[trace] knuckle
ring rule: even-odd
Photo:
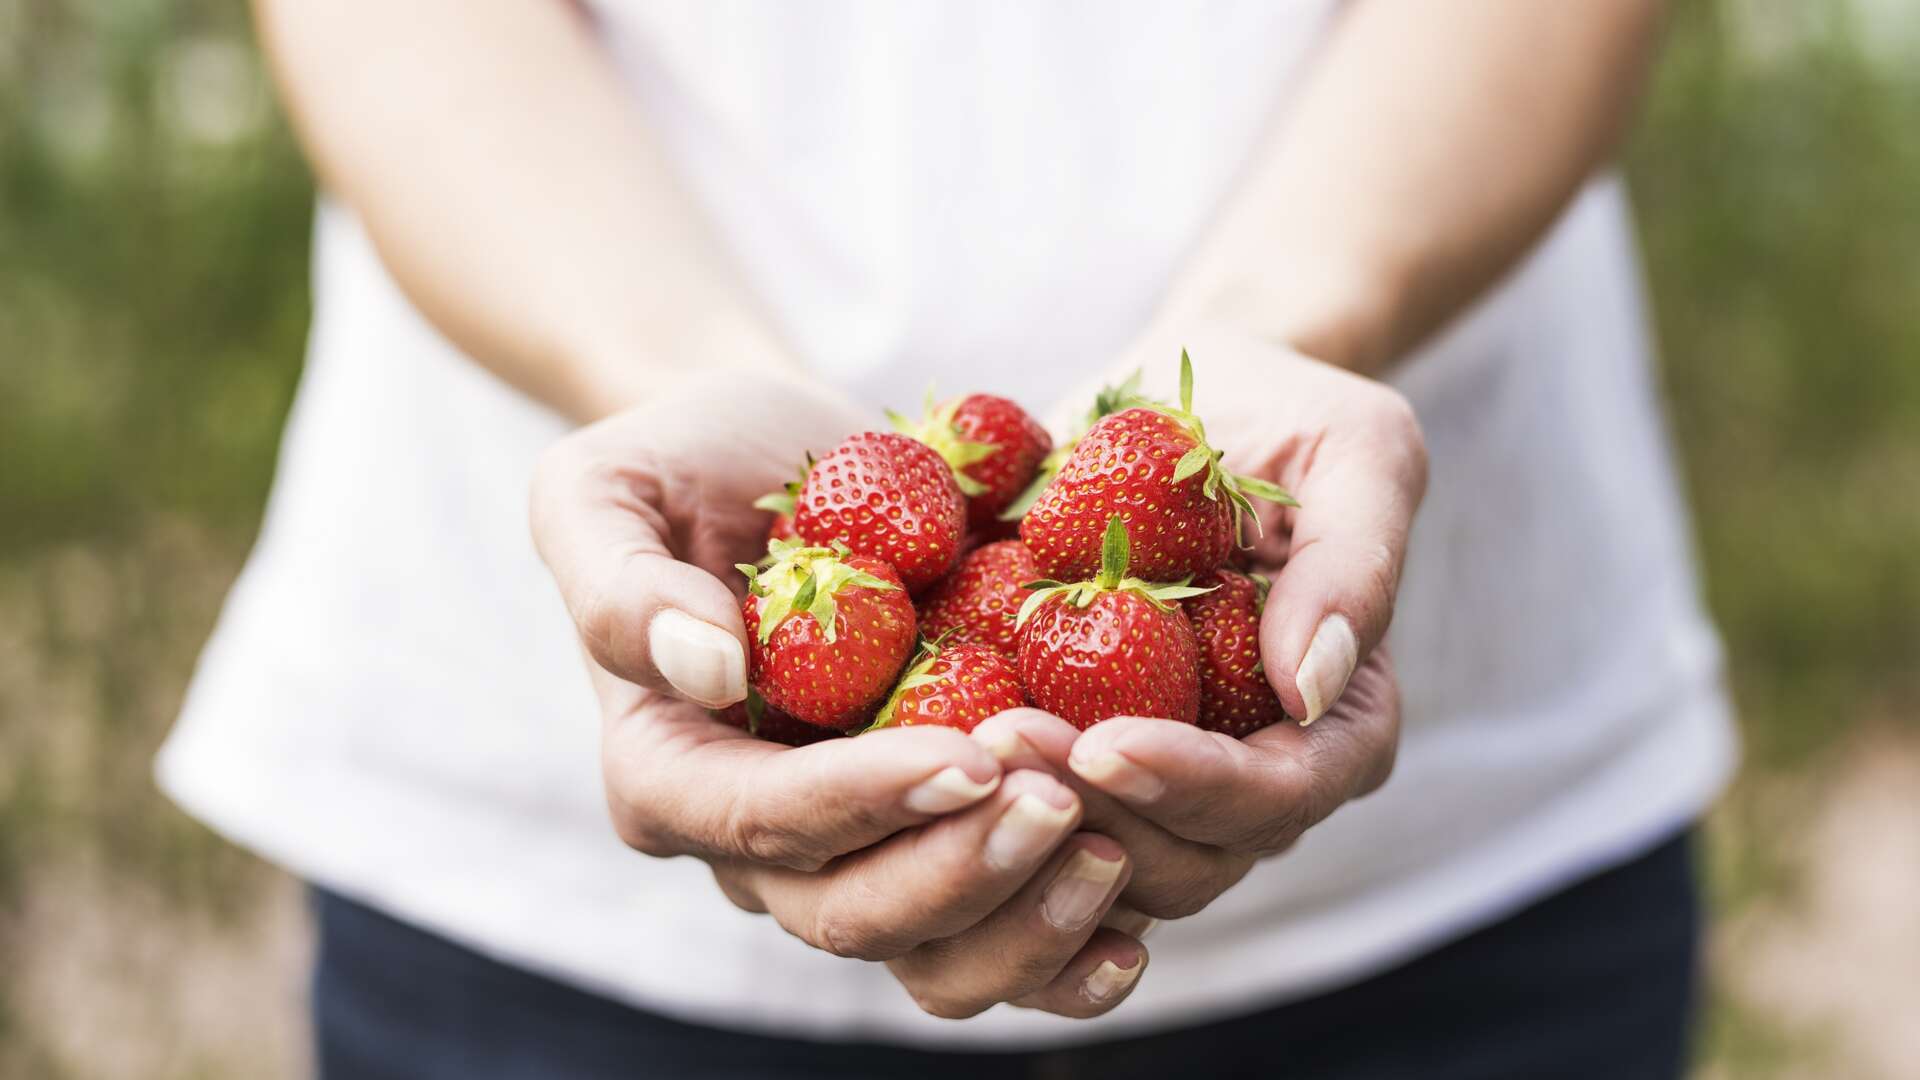
[[[891,935],[881,930],[874,920],[860,917],[837,907],[827,906],[815,915],[810,941],[824,951],[842,958],[872,961],[893,959],[901,952],[890,939]]]
[[[822,852],[814,841],[790,828],[773,823],[760,816],[735,814],[726,828],[730,846],[751,861],[810,872],[819,869],[830,858],[830,854]]]

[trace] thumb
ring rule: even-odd
[[[596,664],[630,683],[714,708],[744,699],[747,687],[746,635],[739,603],[729,588],[711,573],[675,558],[665,539],[672,534],[662,515],[662,473],[630,444],[616,454],[604,453],[596,424],[558,442],[542,459],[533,484],[530,516],[535,546],[553,574],[582,641]]]
[[[1289,714],[1309,723],[1320,718],[1339,698],[1357,667],[1385,635],[1392,617],[1411,521],[1426,487],[1425,453],[1416,425],[1408,425],[1406,439],[1369,440],[1365,449],[1319,455],[1314,468],[1296,487],[1298,501],[1287,560],[1274,578],[1260,626],[1261,653],[1267,676]]]

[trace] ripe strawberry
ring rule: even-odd
[[[925,596],[918,608],[922,635],[958,643],[975,643],[991,647],[1011,661],[1017,659],[1015,624],[1019,608],[1028,595],[1022,586],[1043,577],[1025,546],[1016,540],[986,544],[964,557],[954,572],[943,579]]]
[[[1253,513],[1249,495],[1289,505],[1298,505],[1284,490],[1261,479],[1230,473],[1219,464],[1223,453],[1207,444],[1201,420],[1191,412],[1192,368],[1182,352],[1180,409],[1143,403],[1100,419],[1090,428],[1022,522],[1021,535],[1042,569],[1057,578],[1075,579],[1090,576],[1100,565],[1101,527],[1110,515],[1120,514],[1133,536],[1136,573],[1149,580],[1167,581],[1212,571],[1224,563],[1237,538],[1240,517]]]
[[[1005,534],[995,534],[995,538],[1011,538],[1018,535],[1018,524],[1060,470],[1080,439],[1095,422],[1132,404],[1153,404],[1139,393],[1140,372],[1136,371],[1117,386],[1107,386],[1100,389],[1072,438],[1046,455],[1031,482],[998,517],[1000,524],[1013,527]]]
[[[1183,583],[1155,584],[1128,576],[1129,544],[1126,528],[1118,514],[1110,518],[1103,540],[1101,568],[1094,579],[1073,584],[1039,581],[1019,613],[1019,673],[1034,703],[1083,729],[1116,715],[1158,716],[1192,724],[1197,720],[1200,696],[1197,643],[1190,625],[1175,602],[1206,591]]]
[[[1012,663],[992,649],[984,645],[927,643],[875,719],[872,728],[920,725],[944,725],[968,732],[985,719],[1026,704],[1026,697]]]
[[[929,445],[952,467],[956,482],[968,499],[969,523],[975,530],[995,526],[999,514],[1028,486],[1053,445],[1047,431],[1015,402],[995,395],[974,394],[937,405],[930,398],[923,418],[916,423],[889,412],[896,430]]]
[[[842,543],[855,553],[885,560],[895,568],[908,590],[919,591],[945,574],[957,560],[965,525],[965,500],[946,462],[928,446],[896,433],[867,432],[853,435],[811,466],[796,500],[794,526],[800,537],[812,544]]]
[[[758,692],[750,688],[747,698],[724,709],[710,711],[716,719],[763,739],[795,747],[844,737],[845,733],[804,723],[785,713],[768,705]]]
[[[1259,645],[1259,625],[1268,587],[1265,579],[1225,570],[1195,581],[1195,585],[1211,587],[1213,591],[1185,600],[1182,605],[1198,641],[1200,661],[1199,726],[1239,737],[1284,719],[1283,706],[1262,672]]]
[[[770,705],[807,724],[844,731],[868,720],[874,707],[890,692],[914,645],[916,620],[910,600],[893,568],[880,559],[850,553],[845,547],[823,548],[776,541],[768,545],[772,563],[764,569],[740,563],[750,583],[742,612],[751,641],[749,680]]]

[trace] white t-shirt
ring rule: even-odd
[[[725,901],[700,862],[649,860],[620,846],[607,824],[597,763],[597,717],[565,613],[529,542],[524,505],[533,460],[565,425],[458,354],[407,305],[350,215],[324,203],[317,218],[311,347],[261,537],[222,615],[158,768],[164,788],[194,815],[291,870],[506,959],[619,999],[698,1021],[779,1031],[977,1045],[1062,1043],[1196,1020],[1325,989],[1382,969],[1653,843],[1701,811],[1725,781],[1734,755],[1714,634],[1697,601],[1684,514],[1661,430],[1623,193],[1596,180],[1509,280],[1397,373],[1430,438],[1432,485],[1412,543],[1394,636],[1407,707],[1398,772],[1380,793],[1347,807],[1197,916],[1158,929],[1151,972],[1129,1003],[1101,1021],[1074,1022],[1004,1007],[962,1024],[922,1016],[882,967],[820,954]],[[815,370],[876,404],[912,404],[928,383],[1011,395],[1042,413],[1129,342],[1275,115],[1323,29],[1329,4],[814,4],[685,2],[602,6],[602,27],[646,116],[792,346]]]

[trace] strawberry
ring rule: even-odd
[[[811,544],[843,543],[854,553],[886,560],[909,590],[918,592],[951,570],[958,557],[966,521],[965,500],[947,463],[927,445],[899,434],[867,431],[850,437],[812,465],[796,498],[794,526],[800,537]]]
[[[962,492],[968,497],[969,523],[976,531],[996,526],[998,515],[1027,488],[1053,445],[1047,431],[1015,402],[995,395],[974,394],[937,405],[929,398],[923,418],[916,423],[890,412],[895,429],[928,445],[947,461]]]
[[[1152,403],[1138,392],[1141,375],[1136,371],[1120,384],[1101,388],[1072,438],[1046,455],[1029,485],[997,516],[1001,525],[1014,527],[1007,534],[994,533],[994,538],[1011,538],[1018,535],[1018,523],[1058,473],[1080,439],[1093,424],[1133,403]]]
[[[750,639],[749,680],[770,705],[807,724],[844,731],[867,721],[873,710],[892,689],[913,648],[917,623],[910,599],[894,569],[882,560],[852,553],[843,545],[827,548],[777,541],[769,543],[770,565],[763,569],[747,564],[738,565],[750,583],[742,610]]]
[[[982,645],[926,643],[876,718],[871,728],[920,725],[944,725],[968,732],[987,718],[1026,704],[1026,697],[1012,663],[991,648]]]
[[[1090,576],[1100,565],[1102,523],[1117,513],[1132,533],[1136,574],[1149,580],[1166,581],[1206,573],[1222,565],[1237,540],[1241,517],[1253,513],[1249,496],[1297,506],[1282,488],[1257,478],[1230,473],[1220,465],[1222,453],[1208,445],[1201,420],[1191,412],[1192,367],[1182,352],[1180,408],[1142,403],[1099,419],[1079,441],[1051,484],[1043,491],[1023,521],[1020,534],[1042,568],[1055,578],[1075,579]]]
[[[749,687],[747,698],[724,709],[710,711],[716,719],[763,739],[791,746],[800,746],[843,737],[845,733],[804,723],[783,712],[768,705],[758,692]]]
[[[1025,546],[1017,540],[988,543],[965,556],[953,573],[940,581],[923,599],[918,608],[922,633],[930,638],[944,637],[953,643],[972,643],[990,646],[1010,660],[1016,660],[1015,619],[1026,594],[1022,586],[1043,576]]]
[[[1284,719],[1283,707],[1260,667],[1259,626],[1269,584],[1264,578],[1224,570],[1195,581],[1195,585],[1210,587],[1212,591],[1185,600],[1182,605],[1198,642],[1200,661],[1200,695],[1199,722],[1200,727],[1239,737]]]
[[[1019,614],[1019,673],[1035,704],[1084,729],[1116,715],[1158,716],[1192,724],[1197,720],[1200,694],[1199,653],[1193,630],[1175,602],[1205,592],[1182,582],[1155,584],[1129,576],[1129,538],[1119,514],[1110,518],[1103,538],[1101,568],[1094,579],[1072,584],[1038,581]]]

